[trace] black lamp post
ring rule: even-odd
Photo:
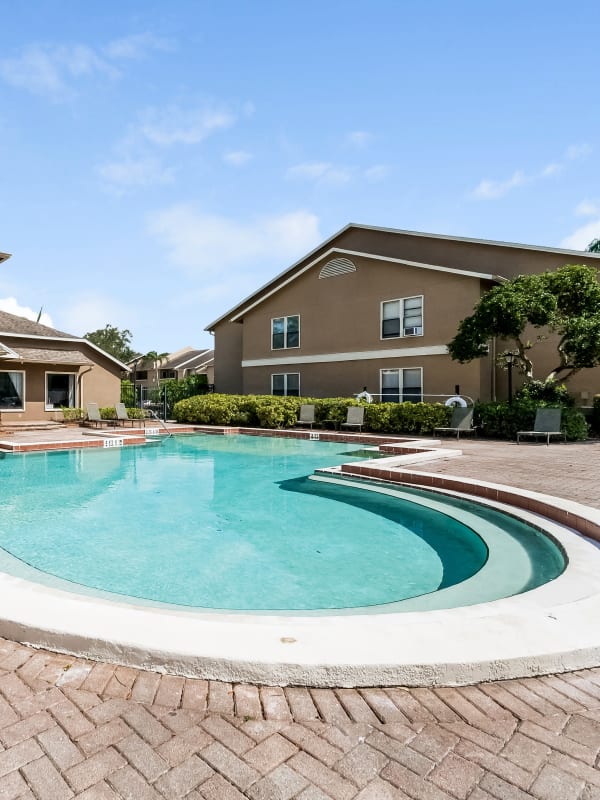
[[[513,394],[512,373],[513,367],[518,357],[518,354],[508,351],[503,354],[508,373],[508,403],[512,405]]]

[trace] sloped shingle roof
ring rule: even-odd
[[[92,365],[95,363],[79,350],[53,350],[40,348],[22,347],[17,346],[14,350],[19,358],[7,357],[2,360],[17,360],[25,362],[33,362],[53,364],[86,365]]]
[[[19,316],[8,313],[4,311],[0,311],[0,333],[10,333],[35,336],[38,337],[58,337],[74,339],[80,338],[72,335]]]

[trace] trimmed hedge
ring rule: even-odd
[[[348,407],[362,405],[353,398],[306,398],[254,395],[210,394],[183,399],[174,405],[173,415],[178,423],[273,428],[289,428],[296,424],[302,403],[315,405],[315,421],[318,426],[330,421],[341,423],[346,420]],[[438,403],[365,403],[365,429],[376,433],[424,435],[432,433],[434,428],[448,425],[453,409]],[[480,403],[475,404],[474,421],[483,437],[515,440],[518,430],[532,430],[536,409],[542,406],[555,406],[560,404],[528,396],[516,397],[512,404],[504,402]],[[562,427],[569,441],[584,440],[588,434],[587,424],[581,411],[568,404],[562,406]]]
[[[362,405],[353,398],[306,398],[271,396],[210,394],[192,397],[176,403],[173,409],[173,415],[177,422],[193,424],[244,426],[270,428],[289,428],[296,424],[302,404],[306,403],[315,405],[315,424],[334,421],[339,424],[346,421],[348,407]],[[440,404],[420,403],[380,403],[376,404],[362,404],[365,408],[365,428],[371,431],[386,433],[411,433],[420,435],[432,432],[434,427],[447,425],[452,410]]]
[[[114,406],[110,406],[108,407],[102,407],[99,409],[100,417],[106,420],[117,420],[116,410]],[[141,419],[146,416],[143,409],[127,407],[126,410],[130,419]]]

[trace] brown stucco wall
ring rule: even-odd
[[[58,410],[46,410],[45,403],[46,373],[72,373],[76,374],[76,405],[83,408],[87,402],[95,402],[101,406],[110,406],[120,401],[120,369],[116,364],[82,343],[76,342],[48,342],[38,339],[11,338],[3,335],[3,343],[18,352],[20,347],[29,347],[51,349],[58,351],[73,350],[81,350],[90,360],[97,359],[95,365],[70,365],[62,363],[24,363],[19,361],[4,359],[0,363],[0,369],[7,371],[25,371],[25,407],[24,411],[6,409],[2,409],[2,417],[5,422],[62,419],[62,413]]]
[[[450,239],[356,228],[351,228],[342,235],[335,245],[345,249],[371,253],[460,269],[466,269],[489,274],[498,274],[509,278],[520,274],[537,273],[570,263],[587,263],[600,266],[600,261],[589,254],[571,255],[513,245],[459,241]]]
[[[446,344],[454,335],[457,320],[469,314],[480,296],[480,281],[474,278],[376,261],[364,258],[354,258],[357,272],[319,280],[320,263],[259,305],[244,317],[243,359],[250,359],[324,353],[363,351]],[[424,295],[424,335],[408,338],[380,339],[381,302],[414,295]],[[300,349],[271,351],[271,318],[299,314],[301,318]]]
[[[214,383],[216,392],[234,394],[243,392],[243,384],[241,363],[242,357],[242,347],[243,325],[225,320],[215,328],[215,334]]]
[[[426,354],[404,357],[393,356],[352,362],[278,364],[238,367],[240,360],[273,360],[324,354],[347,353],[446,345],[455,335],[459,321],[470,314],[478,299],[493,283],[471,276],[400,265],[363,256],[348,255],[357,266],[357,272],[319,280],[320,267],[339,253],[324,255],[332,249],[362,252],[510,278],[518,274],[540,272],[569,263],[587,263],[600,267],[600,260],[588,254],[560,253],[521,246],[456,240],[406,233],[351,227],[298,263],[296,272],[315,260],[316,264],[249,310],[260,294],[235,309],[235,315],[242,312],[243,326],[224,321],[215,326],[215,348],[218,353],[216,391],[237,392],[270,392],[270,374],[300,372],[302,395],[354,394],[366,383],[374,392],[379,391],[379,368],[424,367],[424,393],[452,393],[458,383],[462,393],[484,400],[506,396],[506,372],[494,366],[492,356],[461,366],[446,356]],[[380,302],[415,295],[424,296],[424,336],[382,340],[380,336]],[[300,348],[271,350],[271,318],[300,314]],[[590,395],[599,391],[600,369],[579,373],[568,385],[572,391]],[[549,343],[536,347],[536,375],[544,375],[556,362],[552,347]],[[263,296],[282,281],[279,275],[261,292]],[[515,389],[521,379],[514,374]],[[283,274],[287,280],[294,271]]]

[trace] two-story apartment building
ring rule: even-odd
[[[454,394],[457,385],[463,395],[482,400],[506,396],[506,373],[496,358],[506,346],[501,342],[491,342],[489,356],[463,365],[451,360],[446,346],[456,333],[458,322],[471,313],[482,294],[497,283],[520,274],[538,273],[570,263],[586,263],[600,267],[600,255],[596,254],[350,224],[206,327],[215,335],[215,388],[217,392],[315,396],[350,396],[366,385],[372,394],[384,400],[438,399]],[[569,384],[584,404],[600,387],[600,369],[579,372]],[[555,352],[550,342],[536,349],[535,365],[541,375],[555,365]]]

